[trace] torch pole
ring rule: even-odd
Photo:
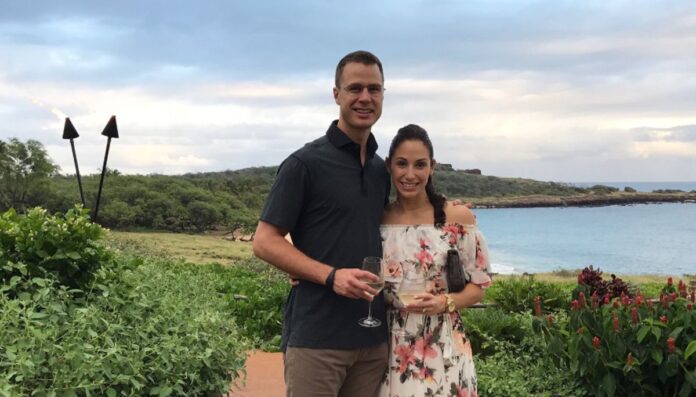
[[[70,141],[76,172],[81,200],[84,209],[86,206],[81,178],[81,176],[79,170],[78,162],[77,158],[76,151],[74,144],[74,141],[71,137]]]
[[[110,149],[111,137],[108,137],[106,150],[101,174],[98,192],[96,202],[94,213],[93,222],[97,223],[98,212],[99,210],[100,201],[105,174],[107,170],[107,163],[109,151]]]

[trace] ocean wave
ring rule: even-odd
[[[522,273],[524,272],[520,270],[511,265],[504,264],[498,263],[491,263],[491,272],[495,274],[514,275],[524,274]]]

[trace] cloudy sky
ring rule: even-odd
[[[69,144],[61,139],[65,116],[70,117],[81,136],[75,141],[82,173],[94,173],[101,165],[107,138],[99,135],[111,115],[116,115],[121,138],[112,143],[108,166],[124,173],[178,173],[276,165],[298,146],[322,134],[339,112],[331,96],[334,66],[344,54],[357,49],[371,50],[384,61],[386,91],[383,117],[373,129],[384,152],[398,127],[414,122],[428,129],[434,141],[437,159],[460,169],[481,168],[485,174],[562,181],[696,181],[696,4],[692,1],[475,1],[464,0],[276,1],[34,1],[0,0],[0,138],[39,139],[65,173],[74,173]]]

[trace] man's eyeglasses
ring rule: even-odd
[[[366,88],[369,95],[373,97],[377,97],[383,94],[386,89],[381,85],[377,84],[373,84],[365,86],[358,84],[354,84],[342,88],[350,94],[356,96],[361,95]]]

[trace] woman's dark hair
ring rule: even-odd
[[[419,126],[414,124],[410,124],[399,129],[396,135],[393,139],[391,143],[388,156],[391,162],[395,151],[404,141],[413,140],[421,141],[425,145],[429,152],[429,156],[432,164],[434,156],[433,146],[426,130]],[[446,199],[444,195],[435,191],[433,184],[431,174],[426,184],[426,191],[428,198],[434,209],[434,222],[435,226],[442,226],[446,221],[444,209]]]

